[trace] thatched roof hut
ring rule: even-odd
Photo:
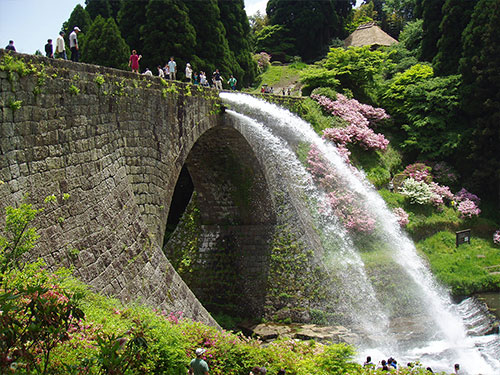
[[[379,27],[372,22],[360,26],[350,35],[344,40],[344,46],[347,47],[353,46],[358,47],[367,45],[376,46],[388,46],[399,42],[386,33]]]

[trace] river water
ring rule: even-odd
[[[292,195],[299,197],[304,201],[300,215],[310,215],[315,221],[315,226],[321,230],[322,245],[325,250],[325,262],[333,274],[340,275],[338,287],[346,291],[338,309],[351,323],[351,327],[369,339],[358,347],[358,361],[370,354],[375,362],[393,356],[401,364],[418,361],[436,371],[452,372],[454,363],[459,363],[464,374],[500,374],[500,337],[496,334],[485,334],[484,329],[475,327],[484,324],[480,317],[484,312],[471,300],[467,300],[458,305],[453,302],[446,290],[437,283],[424,262],[419,256],[412,241],[400,228],[396,218],[373,187],[364,177],[345,162],[332,144],[321,139],[309,124],[285,109],[248,95],[236,93],[220,93],[221,97],[228,108],[226,115],[231,116],[245,134],[253,139],[252,143],[259,145],[258,150],[283,176]],[[297,149],[304,144],[313,145],[319,150],[321,157],[335,173],[335,179],[340,187],[354,196],[360,203],[377,220],[376,241],[384,244],[377,256],[390,258],[393,283],[400,283],[389,292],[369,275],[361,253],[363,249],[357,247],[354,240],[327,207],[325,193],[314,184],[312,177],[296,156]],[[387,293],[394,293],[395,289],[399,293],[395,298],[400,298],[397,311],[387,301]]]

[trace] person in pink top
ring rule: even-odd
[[[137,55],[137,54],[136,50],[133,50],[129,60],[129,64],[127,64],[131,67],[132,71],[133,72],[138,73],[139,71],[139,61],[142,57],[142,55]]]

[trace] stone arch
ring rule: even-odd
[[[200,136],[185,159],[184,171],[179,174],[178,184],[186,185],[186,172],[192,181],[194,193],[191,203],[185,215],[191,215],[190,219],[181,220],[171,239],[164,244],[165,252],[185,281],[206,308],[213,313],[222,313],[247,317],[261,316],[267,289],[266,283],[269,266],[270,246],[276,219],[270,192],[260,164],[251,146],[238,130],[230,126],[220,125],[208,130]],[[191,252],[188,256],[193,262],[189,272],[183,272],[179,257],[186,256],[186,252]],[[182,194],[173,194],[170,210],[177,204],[176,200],[181,198]]]

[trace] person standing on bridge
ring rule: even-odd
[[[170,80],[176,80],[176,72],[177,70],[176,65],[176,61],[175,63],[174,58],[173,55],[170,59],[170,60],[168,63],[169,72]]]
[[[132,50],[132,53],[129,59],[129,67],[131,67],[132,71],[132,72],[139,73],[139,61],[142,57],[142,55],[137,55],[137,54],[136,50]]]
[[[224,89],[222,87],[222,83],[223,79],[218,69],[217,68],[213,74],[213,80],[216,89],[220,90]]]
[[[65,47],[64,35],[65,35],[64,31],[60,31],[59,35],[56,40],[56,58],[61,58],[65,60],[67,60],[67,57]]]
[[[46,57],[53,58],[54,56],[53,52],[53,48],[52,39],[48,39],[46,46],[45,44],[45,49]]]
[[[206,349],[203,348],[199,348],[195,350],[196,358],[191,361],[189,367],[189,371],[187,372],[191,375],[207,375],[209,374],[209,370],[208,365],[201,357],[206,350]]]
[[[7,50],[13,51],[16,52],[16,49],[14,45],[14,41],[12,40],[10,40],[8,45],[4,48]]]
[[[73,30],[74,31],[70,33],[69,38],[71,54],[71,60],[75,62],[79,62],[79,47],[78,42],[77,35],[81,30],[76,25]]]

